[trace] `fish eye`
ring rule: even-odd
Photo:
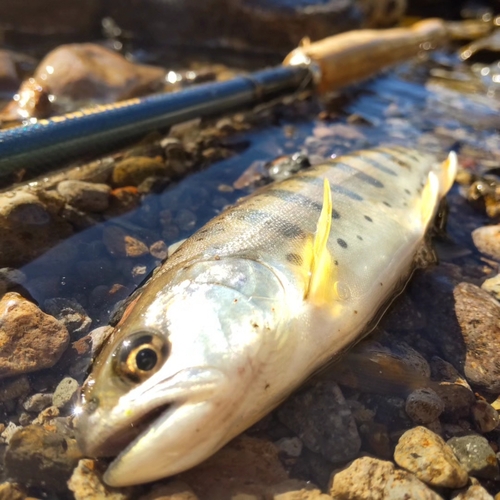
[[[152,332],[138,332],[123,341],[115,354],[116,363],[115,368],[117,373],[120,377],[128,379],[134,382],[141,382],[149,377],[159,369],[167,358],[169,353],[169,346],[162,336]]]

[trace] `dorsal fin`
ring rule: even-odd
[[[312,245],[312,254],[310,262],[309,282],[305,296],[306,299],[318,305],[320,305],[328,301],[332,293],[332,281],[331,277],[332,265],[332,260],[327,247],[327,244],[330,233],[333,209],[331,191],[329,180],[324,178],[323,203]]]
[[[421,205],[421,222],[423,227],[427,227],[434,215],[436,211],[439,199],[440,185],[439,179],[434,171],[430,171],[427,180],[422,192]]]
[[[458,162],[456,153],[452,150],[449,154],[447,159],[443,162],[441,166],[440,179],[440,194],[443,198],[451,188],[454,182],[457,172],[457,166]]]

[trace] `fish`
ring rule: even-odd
[[[77,437],[84,454],[94,457],[114,456],[103,478],[110,486],[129,486],[168,477],[197,465],[275,408],[310,377],[366,336],[429,252],[429,233],[441,201],[453,184],[458,162],[453,151],[442,163],[432,154],[398,146],[382,146],[339,157],[263,188],[221,213],[181,244],[131,302],[97,358],[82,389],[76,420]]]

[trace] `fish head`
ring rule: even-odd
[[[84,453],[90,456],[116,456],[103,478],[111,486],[124,486],[147,482],[178,473],[197,464],[212,454],[261,416],[255,408],[261,406],[251,395],[253,386],[267,361],[265,354],[273,351],[265,342],[273,342],[273,334],[278,330],[279,304],[283,290],[281,283],[269,269],[258,263],[241,259],[201,262],[155,279],[143,292],[128,315],[117,327],[94,363],[93,369],[82,390],[82,398],[76,421],[77,436]]]

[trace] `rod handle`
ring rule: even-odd
[[[344,86],[365,79],[390,66],[416,56],[420,51],[435,48],[445,42],[447,38],[447,31],[445,22],[439,19],[429,19],[415,23],[410,27],[404,27],[381,30],[356,30],[340,34],[315,42],[304,44],[290,53],[285,59],[283,64],[292,65],[307,62],[317,66],[320,75],[317,84],[317,90],[321,93],[332,91]]]

